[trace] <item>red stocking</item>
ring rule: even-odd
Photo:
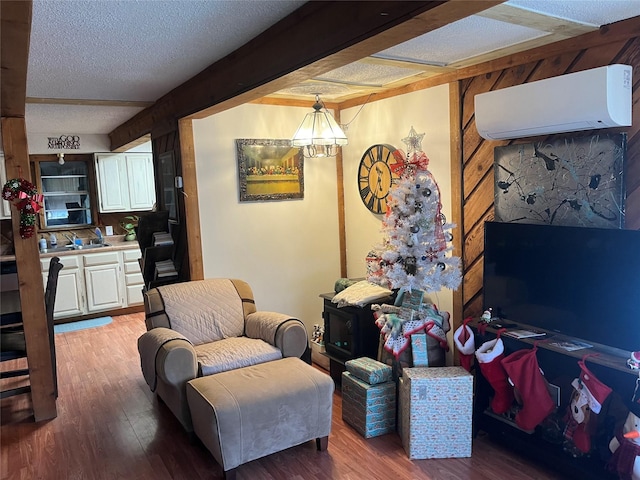
[[[522,399],[522,408],[516,415],[516,423],[521,428],[528,431],[532,430],[553,411],[554,403],[548,391],[545,379],[540,371],[536,356],[537,346],[532,349],[524,349],[516,351],[503,359],[502,364]]]
[[[460,362],[462,367],[469,372],[471,371],[471,363],[474,355],[475,347],[475,339],[473,331],[467,325],[471,318],[465,319],[463,323],[455,332],[453,336],[454,343],[459,353]]]
[[[495,392],[495,394],[491,402],[491,409],[497,414],[503,414],[509,410],[514,399],[513,388],[509,383],[507,378],[507,374],[501,362],[504,357],[504,345],[500,337],[496,339],[486,342],[479,347],[475,354],[482,374],[491,385]]]

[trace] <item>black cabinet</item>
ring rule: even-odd
[[[371,309],[371,303],[361,307],[347,306],[339,308],[330,300],[335,296],[335,292],[320,295],[324,300],[324,309],[323,313],[324,325],[324,341],[326,353],[330,360],[330,374],[336,384],[341,385],[341,374],[345,370],[344,363],[348,360],[365,356],[376,359],[378,351],[380,332],[379,328],[375,325],[374,313]],[[380,304],[385,303],[393,303],[392,297],[376,302]]]
[[[638,373],[628,368],[624,357],[599,346],[568,352],[550,344],[560,337],[548,331],[546,337],[538,338],[516,339],[501,335],[505,348],[505,356],[524,348],[532,348],[535,343],[538,347],[536,357],[547,381],[551,384],[550,391],[559,405],[556,412],[551,415],[531,433],[520,430],[508,415],[495,415],[490,408],[490,401],[494,391],[475,361],[476,389],[474,399],[474,430],[487,432],[493,440],[556,469],[568,478],[599,480],[618,478],[606,472],[606,464],[609,454],[607,446],[617,424],[623,422],[626,415],[625,401],[631,400]],[[613,390],[607,412],[602,411],[600,415],[608,415],[597,419],[598,431],[592,433],[592,451],[587,455],[577,455],[565,446],[563,431],[564,424],[563,419],[571,400],[573,389],[571,382],[580,375],[579,361],[585,354],[598,354],[586,360],[588,369],[602,382]],[[485,342],[495,338],[498,329],[487,327],[485,334],[478,332],[478,321],[470,323],[475,333],[476,348]]]

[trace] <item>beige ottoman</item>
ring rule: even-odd
[[[288,448],[315,439],[318,450],[326,450],[331,427],[334,384],[330,376],[315,369],[298,358],[289,357],[279,360],[194,379],[187,383],[187,398],[196,434],[222,467],[227,480],[235,478],[235,468],[250,461]]]

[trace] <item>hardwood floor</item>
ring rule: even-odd
[[[59,387],[58,418],[36,424],[31,413],[29,394],[3,399],[0,407],[0,473],[2,479],[141,479],[221,479],[222,471],[211,455],[197,440],[192,441],[166,407],[153,396],[142,377],[137,350],[137,338],[145,331],[143,314],[115,316],[113,323],[101,327],[56,335]],[[396,433],[366,440],[341,420],[341,397],[339,391],[334,395],[333,423],[327,452],[317,452],[313,441],[240,466],[236,478],[243,480],[373,479],[416,480],[447,479],[470,480],[527,479],[560,479],[560,477],[502,449],[480,435],[474,439],[472,458],[412,461],[408,459]],[[2,382],[17,382],[10,379]]]

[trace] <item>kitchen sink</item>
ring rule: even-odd
[[[66,252],[76,250],[89,250],[111,246],[112,244],[104,243],[102,244],[87,244],[82,246],[69,244],[70,245],[59,246],[52,248],[48,248],[46,253],[51,253]]]

